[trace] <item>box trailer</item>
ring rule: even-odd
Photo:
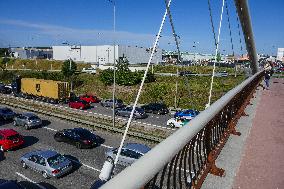
[[[55,81],[51,80],[47,80],[31,78],[22,78],[21,81],[21,93],[29,96],[45,98],[47,100],[52,100],[61,101],[66,99],[69,98],[70,92],[70,90],[68,82]]]

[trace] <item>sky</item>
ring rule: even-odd
[[[0,0],[0,47],[17,46],[44,46],[61,45],[65,42],[74,45],[92,45],[115,44],[149,47],[153,45],[160,26],[165,9],[165,0],[114,0],[111,2],[108,0],[47,0]],[[180,39],[180,47],[182,51],[209,53],[215,53],[214,40],[210,20],[207,0],[172,0],[171,11],[176,32]],[[278,47],[284,47],[284,16],[283,12],[284,0],[248,0],[253,28],[257,52],[260,53],[276,55]],[[224,10],[220,38],[220,52],[226,54],[244,54],[246,53],[243,35],[240,36],[237,21],[236,11],[233,0],[227,0],[233,43],[233,50],[231,47],[228,23],[227,19],[226,8]],[[159,47],[168,50],[176,50],[176,48],[168,16],[164,25],[159,43]],[[217,34],[221,15],[222,0],[211,0],[214,26]],[[113,31],[114,27],[114,3],[115,1],[115,35]]]

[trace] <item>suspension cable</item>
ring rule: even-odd
[[[135,102],[132,109],[130,117],[128,120],[124,134],[119,147],[118,150],[114,163],[114,167],[117,164],[118,160],[119,157],[121,153],[122,147],[126,138],[127,133],[129,129],[131,121],[132,121],[133,115],[135,110],[141,93],[149,68],[151,62],[154,54],[157,47],[158,42],[160,37],[161,32],[163,28],[167,13],[170,6],[172,0],[169,0],[163,18],[157,35],[155,41],[149,60],[147,64],[146,70],[145,70],[143,78],[139,88],[139,90],[135,100]]]
[[[172,30],[176,45],[176,46],[178,53],[178,62],[181,62],[181,55],[179,45],[178,39],[177,38],[177,34],[176,34],[173,22],[171,13],[169,7],[167,6],[168,4],[168,0],[165,0],[165,4],[167,8],[167,11],[168,15]]]
[[[208,6],[210,17],[211,26],[213,34],[215,47],[217,48],[217,43],[215,29],[213,21],[212,11],[211,6],[210,0],[208,0]]]
[[[222,3],[222,8],[220,18],[218,33],[217,43],[215,51],[215,58],[213,68],[211,80],[210,89],[209,94],[208,103],[205,108],[208,108],[210,106],[211,102],[212,92],[213,85],[215,73],[216,64],[215,66],[217,60],[217,56],[219,48],[220,35],[221,31],[222,22],[224,7],[224,3],[225,5],[224,1],[226,0],[223,0]]]
[[[232,53],[234,65],[234,69],[235,73],[234,72],[235,78],[237,74],[236,71],[237,71],[236,64],[235,55],[233,41],[231,26],[229,12],[227,0],[225,0],[225,3],[227,18],[229,31],[230,39]]]
[[[241,53],[243,54],[242,51],[243,53],[242,41],[241,37],[240,24],[238,13],[236,8],[236,13],[237,25],[239,38],[240,46]]]

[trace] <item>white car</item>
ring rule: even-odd
[[[182,118],[172,118],[167,121],[167,126],[169,126],[173,128],[177,127],[178,128],[179,128],[187,124],[190,120]]]
[[[82,73],[96,74],[96,69],[92,67],[88,68],[84,68],[82,69]]]

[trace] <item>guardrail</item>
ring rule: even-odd
[[[194,119],[185,126],[181,128],[159,144],[133,164],[117,175],[100,188],[105,189],[136,189],[145,188],[161,189],[165,188],[169,189],[196,188],[200,188],[208,173],[220,176],[224,176],[224,170],[217,167],[215,161],[224,145],[231,134],[240,135],[235,129],[235,125],[241,116],[245,115],[244,111],[245,107],[249,104],[255,90],[262,78],[264,72],[259,72],[246,80],[230,91],[204,111],[202,112]]]

